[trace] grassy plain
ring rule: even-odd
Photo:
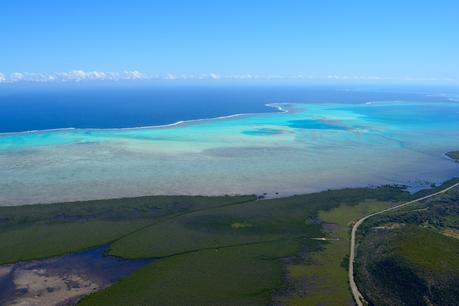
[[[196,305],[265,305],[271,303],[271,296],[282,284],[281,279],[282,268],[279,258],[298,252],[299,242],[286,240],[261,243],[255,243],[243,245],[197,251],[161,259],[147,266],[106,290],[94,294],[83,300],[82,305]]]
[[[374,209],[383,202],[393,202],[409,198],[409,194],[396,187],[387,186],[379,188],[360,188],[336,190],[285,198],[257,201],[255,196],[227,197],[150,197],[0,208],[0,263],[31,259],[44,258],[103,244],[110,244],[109,254],[128,258],[156,258],[157,260],[110,287],[87,297],[81,303],[87,305],[185,304],[190,305],[227,304],[269,304],[272,300],[296,304],[295,298],[304,291],[288,280],[290,273],[302,274],[307,282],[316,274],[325,280],[321,288],[310,301],[320,302],[322,293],[328,294],[331,287],[336,285],[340,293],[336,300],[349,297],[341,263],[347,251],[346,228],[348,222],[368,210]],[[323,228],[321,219],[341,225],[337,232],[329,232]],[[342,237],[341,241],[319,241],[310,239],[329,235]]]
[[[355,205],[344,205],[325,211],[319,211],[319,219],[325,223],[323,230],[323,236],[328,239],[318,251],[310,252],[305,261],[289,265],[287,269],[290,281],[296,283],[297,287],[301,287],[305,288],[304,292],[296,292],[281,301],[291,305],[318,305],[322,303],[328,305],[350,305],[354,302],[348,286],[347,267],[347,263],[349,252],[350,227],[353,221],[367,214],[387,208],[389,204],[387,202],[371,200],[367,200]],[[300,286],[301,283],[308,285]]]
[[[368,198],[390,201],[408,196],[398,188],[386,187],[377,189],[364,188],[325,192],[279,199],[257,201],[190,213],[160,223],[116,241],[112,245],[110,254],[130,258],[157,257],[162,264],[180,259],[184,264],[177,270],[166,269],[159,279],[155,273],[155,264],[145,268],[148,272],[141,276],[132,275],[130,280],[123,280],[116,285],[89,297],[82,302],[94,305],[101,303],[115,304],[119,301],[127,301],[132,298],[142,304],[139,296],[144,296],[147,300],[156,296],[148,292],[161,292],[162,303],[171,304],[186,300],[192,304],[269,304],[272,299],[296,305],[294,295],[300,288],[296,287],[290,282],[285,282],[286,272],[295,263],[301,262],[306,266],[316,266],[308,260],[309,253],[319,250],[324,242],[311,239],[324,235],[321,225],[317,222],[320,210],[328,210],[344,205],[353,210],[355,206],[365,212],[364,206],[380,205],[364,201]],[[137,288],[135,292],[145,292],[136,297],[125,297],[130,288]],[[346,277],[336,280],[343,288],[347,288]],[[177,295],[177,291],[183,294],[174,301],[166,300]],[[205,273],[206,277],[195,278],[198,272]],[[303,276],[307,278],[314,268],[310,271],[305,270]],[[174,278],[174,282],[161,282],[170,277]],[[146,274],[150,275],[149,281],[145,285]],[[250,226],[234,226],[234,224],[250,224]],[[347,251],[346,241],[340,245]],[[342,257],[337,262],[338,268],[341,263]],[[199,279],[197,285],[192,279]],[[349,213],[349,223],[353,215]],[[222,265],[226,269],[221,272]],[[316,271],[323,270],[319,267]]]
[[[124,236],[135,232],[162,220],[188,212],[255,200],[255,196],[233,197],[172,197],[143,197],[66,203],[4,207],[0,207],[0,264],[14,262],[20,260],[39,259],[77,251],[91,247],[110,243]]]

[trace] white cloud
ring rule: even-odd
[[[10,74],[8,79],[13,82],[20,81],[24,79],[24,75],[23,73],[19,73],[18,72]]]
[[[8,74],[0,73],[0,82],[5,83],[12,83],[24,81],[29,82],[77,82],[87,80],[111,80],[115,81],[120,80],[140,80],[150,78],[145,74],[136,70],[132,71],[114,72],[89,71],[79,70],[73,70],[68,72],[60,72],[47,74],[45,73],[17,72]]]
[[[222,77],[219,75],[214,73],[210,73],[209,76],[211,79],[219,79]]]
[[[127,79],[143,79],[147,78],[146,74],[143,73],[139,71],[135,70],[136,71],[127,71],[123,72],[124,77]]]
[[[370,81],[417,82],[421,81],[440,82],[458,82],[457,80],[444,78],[443,79],[433,78],[417,78],[411,77],[395,78],[376,76],[346,75],[321,75],[323,76],[297,74],[289,75],[267,74],[268,75],[246,74],[222,75],[216,73],[200,74],[174,74],[170,73],[163,75],[149,75],[136,70],[118,72],[86,71],[78,69],[66,72],[46,73],[20,72],[16,72],[8,74],[0,73],[0,83],[31,82],[69,82],[92,81],[102,81],[107,80],[111,81],[128,80],[219,80],[293,80],[316,81]]]
[[[57,80],[66,81],[71,81],[94,80],[133,80],[146,79],[147,77],[145,74],[136,70],[134,71],[112,72],[90,71],[74,70],[69,72],[57,73],[55,75]]]
[[[164,79],[169,80],[176,80],[177,78],[175,75],[171,74],[167,74],[164,78]]]

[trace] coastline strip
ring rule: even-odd
[[[269,103],[264,106],[275,108],[279,111],[277,112],[271,112],[249,113],[240,113],[222,116],[207,118],[202,118],[186,120],[182,120],[175,122],[167,124],[146,126],[132,127],[114,128],[81,128],[69,127],[48,129],[38,130],[33,130],[13,132],[8,132],[0,133],[0,137],[5,136],[11,136],[25,134],[36,134],[53,132],[68,131],[70,130],[75,131],[115,131],[132,130],[155,129],[165,128],[183,125],[184,124],[190,124],[205,121],[215,121],[228,119],[241,117],[262,115],[271,114],[278,114],[289,113],[290,111],[289,109],[282,107],[288,105],[293,105],[296,103]]]

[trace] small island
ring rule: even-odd
[[[445,155],[450,158],[457,162],[459,162],[459,151],[449,151],[451,152],[447,152]]]

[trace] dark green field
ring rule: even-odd
[[[345,227],[352,219],[378,207],[398,203],[419,195],[411,195],[399,187],[386,186],[378,188],[365,188],[347,189],[267,200],[257,200],[255,196],[219,197],[159,196],[0,208],[0,264],[17,262],[15,261],[45,258],[106,244],[110,245],[109,254],[126,258],[153,258],[157,259],[119,282],[80,301],[81,305],[177,305],[244,304],[265,305],[277,301],[290,304],[296,304],[307,300],[320,302],[322,296],[330,296],[327,288],[340,287],[340,294],[347,299],[345,274],[342,265],[347,255],[347,236]],[[322,271],[320,265],[327,265],[321,287],[314,289],[314,297],[303,299],[310,279]],[[310,239],[330,235],[341,235],[343,240],[337,244]],[[337,232],[326,230],[322,227],[322,220],[339,224],[342,228]],[[310,260],[314,258],[330,258],[330,263]],[[339,299],[333,299],[330,305],[340,305]]]
[[[287,297],[295,292],[285,281],[285,271],[288,264],[306,262],[307,254],[321,249],[325,242],[309,239],[324,235],[317,213],[345,205],[357,205],[367,199],[393,202],[408,198],[408,194],[399,188],[388,186],[374,189],[368,188],[338,190],[271,200],[256,200],[256,196],[224,197],[147,197],[57,204],[0,208],[0,263],[11,263],[20,260],[38,259],[77,251],[94,246],[110,244],[109,254],[129,258],[159,258],[154,262],[147,265],[118,283],[82,300],[82,305],[196,304],[269,304],[275,297]]]

